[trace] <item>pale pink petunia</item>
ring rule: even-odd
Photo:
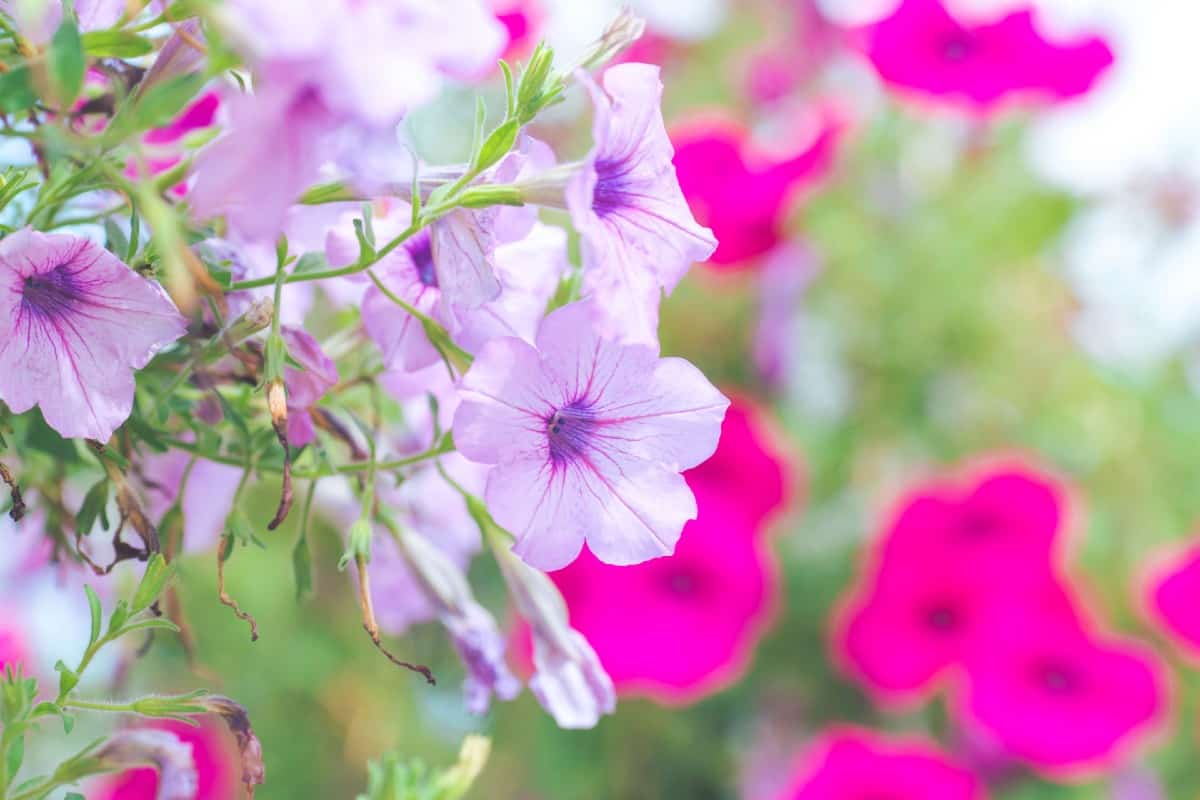
[[[0,398],[17,414],[38,405],[47,423],[65,437],[106,441],[131,413],[135,386],[134,371],[144,367],[157,352],[183,335],[187,324],[160,286],[134,272],[113,255],[88,239],[62,234],[43,234],[25,228],[0,240]]]
[[[830,730],[798,760],[796,774],[788,788],[773,800],[837,800],[855,798],[888,798],[892,800],[985,800],[987,793],[981,780],[937,750],[933,743],[912,739],[890,739],[869,730],[839,727]]]
[[[483,347],[459,386],[462,402],[454,421],[454,438],[462,455],[476,462],[496,465],[489,474],[486,492],[487,505],[499,523],[516,535],[515,552],[530,565],[549,570],[567,565],[578,555],[585,541],[600,560],[613,564],[632,564],[672,553],[685,522],[696,515],[695,500],[680,472],[703,461],[714,452],[728,402],[693,365],[679,358],[660,358],[655,347],[622,345],[602,337],[592,326],[589,305],[578,302],[555,311],[543,321],[534,346],[515,338],[494,339]]]
[[[696,222],[681,191],[672,162],[673,148],[666,132],[660,108],[662,85],[657,66],[629,63],[612,66],[603,75],[603,89],[586,76],[581,76],[592,94],[595,109],[593,149],[566,189],[566,199],[574,225],[582,237],[585,294],[594,298],[593,311],[603,333],[621,341],[649,344],[657,342],[658,308],[662,292],[670,292],[694,263],[706,260],[718,246],[711,232]]]
[[[373,286],[365,294],[362,309],[362,319],[367,332],[382,352],[385,366],[414,371],[438,362],[439,354],[425,334],[422,324],[399,306],[377,287]],[[426,229],[417,233],[389,254],[376,271],[388,290],[424,314],[433,315],[439,306],[441,292],[434,264],[430,231]]]
[[[29,658],[23,635],[20,629],[9,618],[0,629],[0,674],[3,674],[6,668],[16,669],[20,667],[26,669],[25,665]]]
[[[1092,88],[1113,62],[1113,52],[1103,39],[1090,36],[1067,42],[1053,41],[1040,30],[1031,7],[1020,8],[999,19],[981,23],[957,19],[940,0],[903,0],[892,15],[862,30],[865,53],[883,80],[894,88],[982,115],[992,113],[1014,102],[1056,103],[1082,95]]]
[[[303,329],[283,325],[281,332],[289,354],[303,369],[298,369],[289,365],[285,369],[285,380],[288,412],[288,439],[291,446],[302,446],[315,440],[315,430],[310,411],[327,392],[337,384],[339,376],[335,363],[328,357],[314,338]]]
[[[63,5],[61,0],[0,0],[0,11],[11,14],[21,34],[36,44],[47,44],[63,21]],[[127,0],[75,0],[74,7],[79,29],[84,32],[112,27],[117,22],[128,7]]]

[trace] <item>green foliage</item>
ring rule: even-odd
[[[448,769],[440,770],[429,769],[419,758],[406,761],[396,754],[388,754],[368,765],[368,791],[358,796],[358,800],[459,800],[467,794],[486,763],[490,749],[488,739],[472,735],[465,740],[457,763]]]

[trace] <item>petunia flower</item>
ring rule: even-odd
[[[798,762],[796,774],[791,784],[776,800],[832,800],[836,798],[852,798],[885,797],[896,800],[984,800],[987,795],[982,781],[925,741],[912,739],[890,739],[869,730],[839,727],[827,731]]]
[[[583,291],[594,299],[592,308],[603,333],[621,341],[649,344],[657,342],[658,307],[662,291],[670,292],[693,264],[707,259],[718,245],[711,232],[696,222],[684,198],[672,164],[673,149],[665,128],[660,108],[662,89],[658,66],[630,63],[613,66],[603,73],[603,89],[581,72],[581,78],[590,90],[595,108],[593,149],[566,188],[566,200],[574,225],[581,235],[584,264]]]
[[[675,128],[671,133],[675,148],[674,163],[684,195],[697,219],[711,228],[719,244],[708,263],[723,267],[749,264],[768,253],[782,241],[787,213],[798,195],[824,178],[831,169],[845,127],[829,109],[819,109],[811,116],[815,122],[811,132],[796,131],[799,145],[786,158],[754,149],[749,132],[731,120],[709,118],[691,121]]]
[[[281,334],[287,346],[288,354],[304,369],[299,369],[289,366],[284,370],[288,412],[288,441],[293,446],[302,446],[315,440],[315,430],[311,410],[319,401],[338,381],[338,372],[335,363],[327,356],[313,337],[302,329],[283,325]]]
[[[613,713],[616,703],[614,684],[605,671],[594,649],[580,633],[569,625],[567,607],[560,593],[547,575],[523,562],[510,550],[497,548],[496,556],[517,612],[528,624],[532,640],[534,673],[528,685],[541,706],[565,729],[581,729],[594,727],[602,716]]]
[[[1154,579],[1149,588],[1148,605],[1152,618],[1173,636],[1193,656],[1200,655],[1200,548],[1194,547],[1172,560]]]
[[[550,574],[568,606],[572,624],[593,647],[620,694],[647,696],[668,705],[690,704],[731,684],[742,674],[766,626],[777,590],[774,560],[758,535],[757,524],[742,508],[736,491],[727,493],[710,484],[689,480],[697,497],[698,517],[686,525],[674,555],[623,568],[605,565],[586,551],[568,567]]]
[[[19,666],[23,667],[28,660],[27,648],[20,628],[15,625],[13,620],[9,618],[4,622],[4,627],[0,629],[0,674],[4,673],[6,667],[15,668]]]
[[[454,419],[454,439],[461,453],[474,462],[495,465],[487,477],[486,500],[493,517],[516,536],[514,551],[530,565],[551,570],[570,564],[586,542],[601,562],[629,565],[671,553],[686,521],[696,515],[695,499],[680,472],[701,462],[714,451],[727,401],[694,366],[678,358],[659,358],[656,348],[619,344],[600,336],[592,326],[589,305],[578,302],[555,311],[543,321],[534,346],[513,337],[492,340],[482,348],[460,385],[461,404]]]
[[[0,0],[0,12],[11,14],[21,34],[35,44],[43,45],[49,42],[63,20],[63,4],[54,0]],[[80,31],[92,31],[111,27],[117,22],[128,7],[126,0],[74,0],[75,15]]]
[[[159,523],[172,505],[179,501],[183,518],[182,543],[185,552],[205,552],[213,548],[224,531],[226,520],[233,506],[234,495],[244,473],[242,468],[194,457],[183,450],[171,450],[167,452],[144,455],[138,460],[138,472],[146,501],[145,508],[154,523]],[[178,497],[182,487],[183,498]],[[185,473],[188,481],[183,484]]]
[[[161,737],[173,737],[182,753],[190,752],[194,782],[192,794],[182,795],[190,800],[223,800],[238,794],[238,754],[221,726],[209,718],[197,726],[182,722],[168,721],[149,723],[126,734],[154,737],[151,741],[171,741]],[[160,800],[165,796],[166,783],[171,777],[151,767],[136,767],[98,781],[90,787],[88,796],[97,800]]]
[[[1087,771],[1108,771],[1121,764],[1160,720],[1168,707],[1166,679],[1163,666],[1150,650],[1139,645],[1092,633],[1089,626],[1052,614],[1042,615],[1014,605],[1001,608],[988,624],[990,632],[966,659],[967,686],[957,705],[960,715],[994,740],[1006,752],[1053,776],[1068,777]]]
[[[134,371],[145,366],[158,351],[184,334],[187,324],[159,285],[138,275],[113,255],[88,239],[62,234],[43,234],[26,228],[0,240],[0,398],[17,414],[38,405],[47,423],[64,437],[106,441],[131,413],[134,393]]]
[[[903,0],[890,16],[862,30],[865,54],[881,77],[891,87],[986,116],[1013,101],[1058,102],[1086,94],[1114,61],[1110,46],[1100,37],[1086,37],[1068,42],[1051,41],[1037,26],[1031,7],[1016,10],[998,20],[979,23],[956,19],[939,0]]]

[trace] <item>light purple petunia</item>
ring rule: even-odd
[[[433,241],[428,230],[421,231],[390,254],[380,269],[381,279],[391,292],[453,331],[455,342],[471,351],[495,336],[517,336],[531,341],[560,278],[568,266],[566,235],[563,229],[538,223],[524,240],[493,246],[494,277],[502,288],[497,298],[461,315],[453,315],[442,303],[443,295],[434,261]],[[378,288],[372,287],[364,297],[362,316],[368,333],[381,349],[386,365],[408,371],[421,369],[437,362],[439,357],[419,322],[400,308]]]
[[[492,339],[481,350],[460,385],[461,404],[452,428],[459,452],[476,463],[493,464],[484,494],[493,517],[516,536],[514,551],[529,565],[548,570],[564,567],[577,556],[586,540],[595,556],[609,564],[632,564],[672,553],[684,524],[697,515],[694,496],[679,472],[703,462],[714,451],[728,402],[693,365],[679,358],[660,358],[656,348],[640,345],[622,345],[601,337],[594,329],[588,304],[576,303],[552,312],[542,323],[534,346],[514,337]]]
[[[660,108],[662,89],[658,66],[629,63],[613,66],[603,74],[603,90],[584,73],[579,76],[592,93],[595,109],[593,149],[566,189],[566,200],[574,225],[582,237],[585,294],[594,298],[594,309],[603,333],[623,341],[657,344],[658,305],[663,291],[670,292],[693,264],[707,259],[718,245],[710,230],[696,223],[679,185],[672,161],[674,150],[666,132]]]
[[[315,430],[311,410],[330,389],[337,384],[339,378],[336,364],[328,357],[314,338],[303,329],[283,325],[281,332],[289,354],[303,369],[299,369],[289,366],[285,368],[285,382],[289,414],[288,419],[288,438],[291,446],[302,446],[315,440]]]
[[[88,239],[62,234],[44,234],[25,228],[0,240],[0,398],[17,414],[38,405],[47,423],[64,437],[106,441],[131,413],[135,386],[134,371],[145,366],[158,350],[178,339],[186,331],[186,322],[159,285],[138,275],[116,257]]]

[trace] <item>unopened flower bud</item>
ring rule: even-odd
[[[153,86],[164,81],[201,70],[205,65],[204,36],[199,19],[191,18],[179,24],[163,46],[153,64],[140,84],[140,91],[144,92]]]

